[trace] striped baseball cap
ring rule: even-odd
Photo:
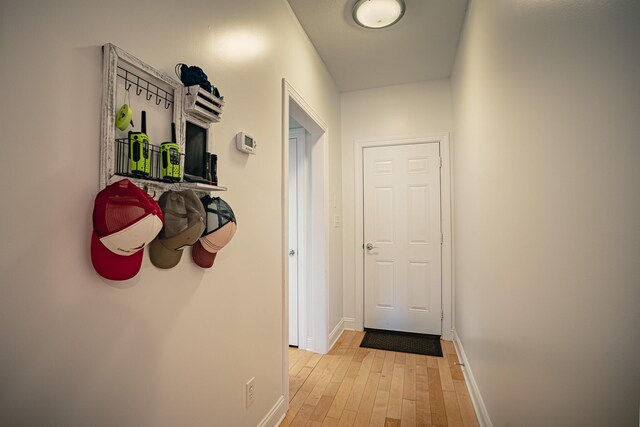
[[[235,234],[237,227],[237,223],[235,215],[228,203],[218,197],[206,196],[200,199],[206,213],[206,228],[200,238],[194,245],[192,249],[192,258],[197,265],[203,268],[210,268],[214,262],[218,252],[229,243]]]

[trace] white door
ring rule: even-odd
[[[306,138],[306,131],[302,128],[297,129],[290,129],[289,148],[289,187],[288,191],[289,203],[289,255],[289,345],[300,346],[300,331],[303,324],[304,298],[304,289],[300,288],[304,281],[304,271],[301,254],[303,254],[304,235],[303,231],[305,210],[304,197],[305,182],[304,177],[304,161]]]
[[[441,242],[440,187],[440,164],[439,143],[424,143],[419,144],[373,147],[367,147],[363,149],[364,185],[364,298],[364,326],[369,328],[441,335]]]

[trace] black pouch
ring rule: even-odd
[[[210,93],[218,97],[220,97],[219,91],[209,81],[207,76],[201,68],[196,66],[189,66],[183,63],[176,64],[176,73],[185,86],[189,86],[198,85]]]

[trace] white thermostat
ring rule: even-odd
[[[237,149],[243,152],[250,154],[255,154],[256,150],[257,144],[254,138],[247,134],[243,132],[239,132],[236,136],[236,145]]]

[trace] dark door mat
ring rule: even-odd
[[[362,347],[392,351],[442,357],[443,355],[439,335],[434,335],[392,331],[373,329],[365,329],[365,336],[360,345]]]

